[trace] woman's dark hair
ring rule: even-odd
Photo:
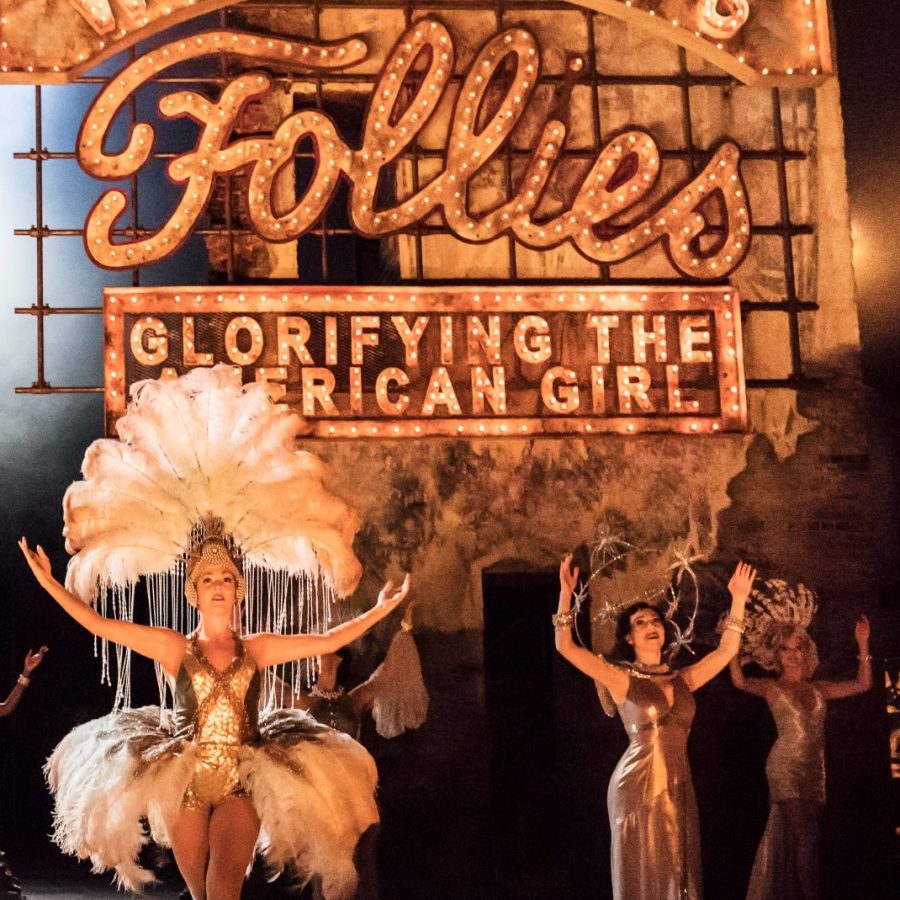
[[[665,634],[665,645],[663,651],[665,656],[666,648],[671,641],[672,637],[671,623],[666,619],[663,610],[648,602],[640,601],[625,608],[617,617],[615,631],[615,645],[611,655],[618,659],[632,662],[635,658],[633,646],[625,640],[631,629],[631,620],[636,613],[644,609],[652,611],[658,615],[663,625]]]

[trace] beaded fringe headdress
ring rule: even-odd
[[[241,385],[232,367],[223,365],[198,369],[176,380],[140,382],[132,387],[130,406],[117,425],[119,440],[99,439],[87,449],[82,468],[84,479],[71,485],[64,498],[66,548],[72,555],[65,580],[68,588],[105,614],[132,620],[137,587],[142,581],[147,591],[150,624],[187,632],[196,626],[196,611],[187,604],[184,594],[186,560],[202,544],[211,521],[243,573],[245,588],[243,625],[246,631],[307,632],[324,630],[332,600],[353,592],[362,572],[351,546],[360,521],[352,509],[323,486],[324,466],[315,456],[295,449],[295,440],[305,427],[302,417],[269,400],[262,384]],[[115,709],[130,705],[130,652],[116,645],[117,671]],[[279,676],[299,688],[301,668],[289,665]],[[109,649],[102,641],[102,678],[111,684]],[[157,666],[161,700],[165,700],[165,682]]]

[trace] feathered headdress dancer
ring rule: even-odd
[[[72,554],[66,577],[66,587],[107,614],[132,618],[135,586],[144,577],[150,602],[150,623],[185,630],[192,626],[195,614],[184,600],[185,562],[212,532],[242,569],[245,582],[245,625],[248,630],[315,631],[325,625],[331,599],[353,592],[362,572],[351,546],[360,521],[354,511],[323,486],[324,466],[315,456],[295,449],[295,439],[305,426],[302,417],[269,400],[262,384],[241,385],[232,368],[221,364],[213,368],[199,368],[176,380],[144,381],[133,385],[128,410],[116,425],[120,440],[98,439],[87,449],[82,468],[84,480],[70,485],[64,499],[66,549]],[[130,689],[127,659],[120,648],[116,707],[128,704]],[[104,679],[109,679],[108,656],[104,645]]]
[[[778,578],[764,580],[762,588],[752,590],[748,601],[745,622],[745,630],[742,641],[740,655],[742,663],[753,662],[770,671],[777,669],[778,661],[777,657],[783,629],[788,628],[808,630],[819,605],[815,593],[800,582],[793,589],[785,580]],[[817,664],[817,657],[810,667],[815,668]]]
[[[591,621],[614,624],[624,610],[640,601],[661,608],[670,626],[672,640],[663,653],[671,658],[683,647],[691,650],[700,597],[698,580],[692,566],[700,557],[694,550],[700,543],[696,526],[692,520],[690,533],[681,543],[672,543],[664,549],[649,549],[636,546],[605,525],[600,528],[596,538],[590,545],[590,573],[588,579],[581,584],[574,598],[576,614],[590,594],[593,599]],[[683,624],[676,622],[675,615],[681,609]],[[584,644],[576,629],[576,637]]]

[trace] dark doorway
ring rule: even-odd
[[[562,890],[569,900],[599,900],[609,889],[608,830],[604,792],[612,763],[621,752],[620,736],[609,732],[591,681],[579,673],[555,651],[551,615],[557,607],[559,584],[556,572],[494,570],[483,574],[485,698],[491,811],[493,822],[496,897],[551,896]],[[589,642],[590,612],[586,605],[579,621],[581,634]]]

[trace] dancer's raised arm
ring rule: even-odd
[[[610,663],[600,655],[596,655],[575,643],[572,636],[572,626],[574,622],[574,614],[571,608],[571,600],[578,582],[579,568],[572,566],[572,554],[566,554],[561,562],[559,571],[560,585],[559,604],[555,620],[555,645],[560,654],[582,672],[604,686],[617,704],[623,701],[628,689],[629,676],[624,670]]]
[[[868,691],[872,685],[872,659],[869,649],[870,625],[866,616],[860,616],[855,625],[854,634],[858,649],[858,662],[856,678],[852,679],[834,682],[822,681],[815,682],[822,692],[826,699],[830,700],[848,697]]]
[[[681,674],[690,691],[695,691],[724,669],[739,650],[746,605],[757,571],[747,563],[739,562],[728,584],[728,589],[732,598],[731,606],[718,647],[696,663],[681,670]]]
[[[729,671],[732,682],[735,688],[759,696],[765,696],[767,685],[771,679],[747,678],[744,674],[737,653],[729,662]]]
[[[35,652],[30,651],[26,653],[22,671],[6,700],[0,704],[0,717],[4,717],[13,713],[17,707],[34,671],[40,663],[48,649],[47,645],[43,645]]]
[[[410,576],[408,573],[399,587],[395,587],[392,581],[387,582],[380,592],[375,606],[356,617],[321,634],[284,635],[268,633],[261,633],[243,638],[245,646],[260,668],[334,652],[359,637],[396,608],[407,595],[410,587]]]
[[[360,715],[364,712],[373,708],[378,692],[379,682],[385,670],[385,662],[390,656],[390,649],[388,655],[367,680],[361,683],[347,693],[353,702],[354,710]],[[411,601],[407,606],[399,626],[401,631],[407,634],[413,630],[413,612],[416,601]],[[392,641],[391,647],[395,646]]]
[[[42,547],[38,544],[33,551],[23,536],[18,543],[27,562],[37,581],[67,614],[88,631],[96,636],[124,646],[159,663],[167,674],[175,677],[184,654],[186,638],[174,630],[136,624],[132,622],[103,617],[93,608],[69,591],[53,576],[51,563]]]

